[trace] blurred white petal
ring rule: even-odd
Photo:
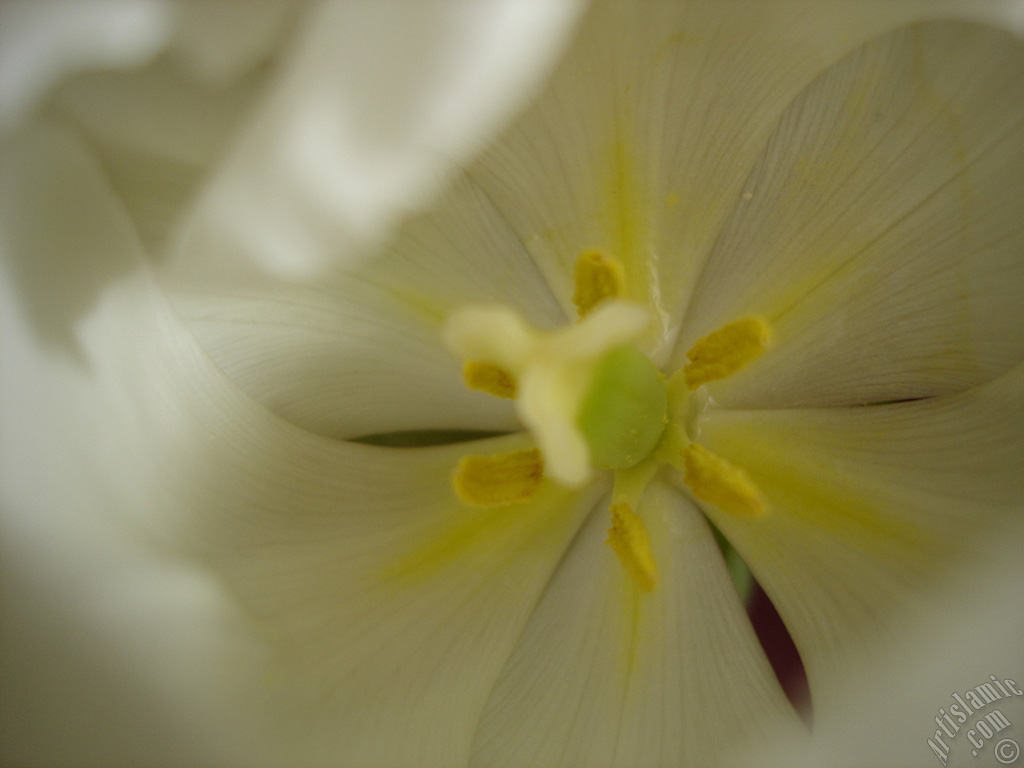
[[[137,525],[143,509],[158,517],[159,489],[144,482],[154,476],[144,456],[123,441],[130,436],[151,444],[153,420],[140,420],[129,404],[142,400],[173,421],[164,392],[152,386],[153,360],[162,365],[179,356],[203,361],[184,333],[170,340],[160,329],[168,327],[159,292],[144,278],[134,305],[120,305],[110,286],[131,283],[143,263],[141,245],[100,168],[67,132],[41,126],[9,143],[0,175],[0,346],[2,350],[0,417],[0,510],[3,528],[2,714],[0,718],[0,753],[5,764],[135,765],[153,762],[247,762],[248,747],[234,733],[259,714],[239,705],[240,697],[227,686],[229,664],[257,658],[258,648],[239,628],[239,612],[220,585],[172,549],[160,546]],[[141,498],[129,492],[138,482],[143,489]],[[188,376],[176,382],[189,390]]]
[[[156,53],[171,35],[171,19],[166,3],[156,0],[81,0],[71,3],[60,0],[9,0],[0,7],[0,131],[6,131],[28,115],[48,89],[73,72],[94,67],[113,67],[137,65]]]
[[[9,0],[0,7],[0,130],[9,130],[19,121],[28,118],[52,90],[80,73],[127,70],[146,64],[165,50],[184,64],[194,76],[211,84],[223,86],[243,76],[280,44],[281,35],[302,3],[298,0],[252,0],[244,3],[231,0],[82,0]]]
[[[580,3],[539,0],[500,0],[410,3],[394,0],[372,3],[337,1],[315,7],[302,21],[296,49],[201,209],[195,228],[203,240],[272,272],[292,278],[313,275],[335,263],[354,264],[386,234],[388,228],[419,206],[455,173],[456,163],[469,157],[531,96],[552,65],[578,13]]]
[[[66,130],[37,122],[31,129],[8,140],[0,169],[0,251],[4,258],[6,278],[13,286],[18,307],[41,344],[76,349],[75,322],[92,308],[105,286],[131,268],[142,250],[134,229],[96,160],[80,142]]]
[[[128,208],[148,250],[155,256],[161,255],[168,232],[180,225],[183,214],[202,181],[214,170],[268,79],[263,65],[279,56],[285,33],[298,9],[295,3],[184,2],[180,3],[55,2],[43,1],[0,5],[0,51],[0,77],[34,83],[31,102],[9,119],[8,132],[15,130],[18,119],[30,126],[31,112],[42,113],[79,133],[97,154],[124,205]],[[138,55],[114,57],[122,48],[145,47]],[[83,58],[78,53],[95,48],[106,57]],[[224,34],[225,26],[233,27],[233,34]]]
[[[175,34],[170,46],[172,55],[179,57],[197,76],[213,85],[225,85],[238,79],[280,45],[282,34],[290,29],[296,15],[311,3],[306,0],[173,0],[169,9],[173,15]]]
[[[261,755],[248,740],[237,737],[257,722],[261,714],[244,706],[227,670],[259,658],[261,650],[248,634],[235,601],[213,577],[177,555],[128,530],[104,469],[83,465],[83,445],[62,440],[61,430],[75,424],[55,424],[55,402],[68,395],[68,388],[41,381],[7,333],[3,338],[7,360],[20,366],[1,377],[4,394],[0,417],[6,436],[18,431],[17,445],[5,438],[0,449],[0,575],[4,596],[0,641],[0,759],[6,765],[39,765],[260,764]]]
[[[211,86],[194,80],[165,58],[147,67],[123,71],[106,71],[83,74],[55,90],[47,111],[52,118],[75,130],[97,156],[154,261],[163,258],[169,238],[174,238],[202,183],[213,173],[266,79],[260,72],[227,86]]]

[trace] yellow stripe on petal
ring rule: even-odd
[[[690,443],[683,451],[685,474],[684,479],[695,497],[718,507],[728,513],[742,515],[757,515],[764,512],[765,504],[760,492],[744,471],[736,467],[724,459],[694,443]]]
[[[459,498],[470,506],[483,507],[507,504],[527,500],[533,496],[542,479],[544,464],[540,450],[530,449],[489,456],[466,456],[460,460],[453,477],[453,486]]]
[[[505,369],[493,364],[473,361],[467,361],[463,367],[463,380],[467,387],[474,390],[481,391],[496,397],[506,399],[515,399],[517,395],[517,385],[514,376]]]
[[[575,285],[573,300],[581,319],[604,300],[623,297],[625,285],[624,269],[618,261],[594,251],[586,251],[581,254],[576,263],[574,275]]]
[[[655,564],[647,531],[640,517],[634,513],[628,504],[620,503],[611,506],[612,518],[612,527],[608,530],[609,538],[607,543],[614,551],[625,569],[641,589],[648,592],[653,591],[657,582],[657,569]]]
[[[742,368],[765,351],[771,342],[770,328],[760,317],[748,317],[731,323],[698,340],[686,355],[691,362],[684,367],[684,374],[686,383],[690,391],[706,383],[727,377]]]

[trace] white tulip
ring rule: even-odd
[[[17,63],[0,88],[0,385],[3,605],[0,753],[5,763],[422,766],[700,766],[738,760],[751,743],[810,744],[757,639],[711,528],[721,531],[775,603],[803,658],[816,718],[831,724],[849,703],[849,672],[870,669],[882,644],[928,619],[937,586],[954,581],[998,534],[1019,542],[1024,485],[1024,304],[1024,44],[1010,32],[1019,3],[802,1],[598,2],[581,15],[575,3],[452,0],[445,2],[277,4],[18,6],[12,15],[42,43],[22,49],[13,24],[0,35],[0,60]],[[649,433],[635,456],[630,425],[600,421],[611,407],[642,413]],[[605,360],[643,380],[639,400]]]

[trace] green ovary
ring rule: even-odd
[[[588,444],[593,465],[609,469],[624,469],[634,466],[648,456],[657,446],[667,422],[667,387],[663,376],[649,359],[632,345],[628,344],[611,349],[597,363],[577,418],[577,423]]]

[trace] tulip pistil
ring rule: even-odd
[[[650,454],[658,444],[667,422],[667,390],[663,376],[649,359],[632,345],[624,345],[607,352],[595,368],[576,420],[588,443],[592,463],[599,467],[611,469],[625,469],[636,465]]]

